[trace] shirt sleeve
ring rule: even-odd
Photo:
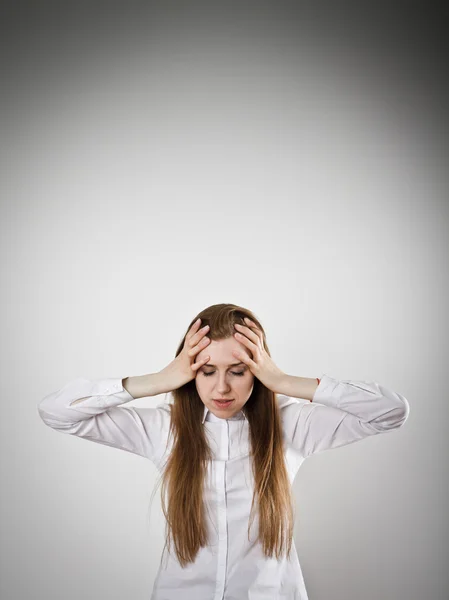
[[[122,378],[115,378],[91,380],[79,378],[70,382],[60,389],[44,397],[38,405],[38,413],[45,424],[57,431],[75,436],[101,444],[121,449],[147,458],[157,463],[165,448],[161,448],[169,428],[170,412],[167,404],[151,407],[140,408],[118,406],[134,399],[123,386]]]
[[[405,397],[376,382],[338,380],[324,373],[313,397],[312,402],[289,398],[281,410],[284,433],[288,443],[305,457],[353,443],[373,435],[388,432],[403,426],[409,415],[410,407]]]

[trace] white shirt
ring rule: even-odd
[[[210,545],[200,549],[194,563],[182,569],[172,548],[172,554],[164,551],[154,585],[151,600],[177,600],[184,598],[200,600],[308,600],[306,589],[294,542],[290,560],[264,557],[257,539],[258,525],[257,511],[248,537],[247,531],[254,481],[249,459],[249,424],[242,411],[228,419],[218,418],[205,407],[203,422],[214,459],[209,463],[205,491]],[[318,453],[350,444],[368,437],[400,428],[408,418],[410,407],[405,397],[375,382],[338,380],[324,373],[311,401],[277,394],[284,434],[284,454],[291,484],[305,458]],[[119,406],[134,399],[122,385],[122,378],[89,380],[80,377],[45,397],[37,408],[44,423],[55,430],[140,455],[152,461],[160,472],[173,444],[167,446],[170,414],[167,401],[153,407],[140,408]],[[174,401],[169,392],[169,404]]]

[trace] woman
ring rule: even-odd
[[[375,382],[341,381],[323,373],[321,379],[290,376],[281,371],[271,359],[262,325],[248,309],[232,304],[217,304],[204,309],[189,326],[172,362],[160,372],[143,376],[94,380],[78,379],[44,398],[39,405],[40,416],[47,425],[57,430],[140,455],[154,462],[162,476],[162,506],[165,517],[168,547],[167,561],[159,566],[151,600],[232,600],[307,600],[307,594],[293,538],[294,512],[291,485],[302,462],[311,455],[401,427],[409,416],[409,404],[404,397]],[[119,407],[129,400],[170,392],[169,403],[161,403],[155,408]]]

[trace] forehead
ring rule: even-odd
[[[235,351],[243,352],[250,356],[248,349],[234,338],[228,338],[224,340],[212,341],[196,355],[196,362],[200,361],[208,355],[209,359],[206,365],[212,364],[213,365],[226,368],[241,362],[233,353]]]

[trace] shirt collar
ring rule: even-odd
[[[213,413],[204,405],[203,417],[202,421],[203,425],[205,421],[220,422],[224,420],[218,417]],[[226,420],[247,420],[242,410],[241,410],[233,416]]]

